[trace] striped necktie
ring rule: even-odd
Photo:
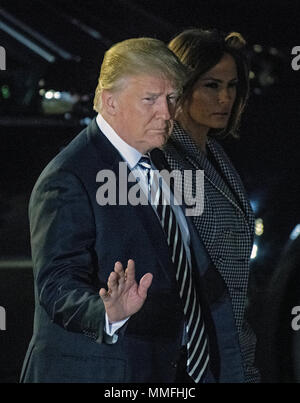
[[[161,187],[158,180],[153,180],[155,177],[149,156],[143,156],[139,162],[139,166],[146,170],[147,174],[148,183],[151,187],[151,193],[156,195],[155,199],[158,202],[154,204],[163,229],[166,235],[171,254],[172,261],[176,270],[176,277],[179,288],[180,296],[184,306],[184,312],[188,339],[187,346],[187,372],[197,384],[203,377],[208,366],[209,358],[208,345],[204,322],[199,301],[196,290],[193,284],[192,273],[191,267],[187,258],[185,247],[182,238],[181,231],[176,219],[174,212],[164,197]]]

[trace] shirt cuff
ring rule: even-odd
[[[119,329],[127,322],[130,317],[128,317],[123,320],[111,323],[109,322],[108,317],[106,312],[105,314],[105,333],[110,336],[113,336],[116,332]]]

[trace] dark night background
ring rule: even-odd
[[[299,141],[300,117],[299,110],[300,72],[292,69],[292,48],[300,45],[300,3],[296,0],[275,1],[263,0],[241,1],[235,0],[144,0],[60,0],[0,0],[0,43],[7,51],[7,69],[0,72],[0,303],[7,311],[7,331],[0,331],[0,381],[16,382],[32,330],[32,281],[27,207],[32,188],[43,167],[62,147],[76,135],[93,116],[92,100],[104,51],[114,43],[131,37],[152,36],[167,42],[183,29],[191,27],[216,27],[226,32],[239,30],[247,40],[252,74],[250,99],[242,120],[239,141],[225,140],[224,145],[244,181],[257,218],[263,218],[264,234],[255,240],[258,247],[257,257],[252,260],[251,296],[254,309],[251,314],[259,334],[263,324],[259,312],[271,276],[295,226],[300,223],[299,158]]]

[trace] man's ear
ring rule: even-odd
[[[117,98],[116,93],[112,92],[108,90],[103,90],[101,95],[102,97],[102,107],[109,115],[114,116],[116,113],[118,103],[117,102]]]

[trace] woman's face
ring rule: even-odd
[[[236,64],[234,58],[230,55],[226,53],[218,64],[201,76],[195,84],[191,97],[187,103],[187,112],[190,119],[192,119],[193,123],[207,129],[222,129],[226,127],[228,123],[236,96],[236,89],[238,80]]]

